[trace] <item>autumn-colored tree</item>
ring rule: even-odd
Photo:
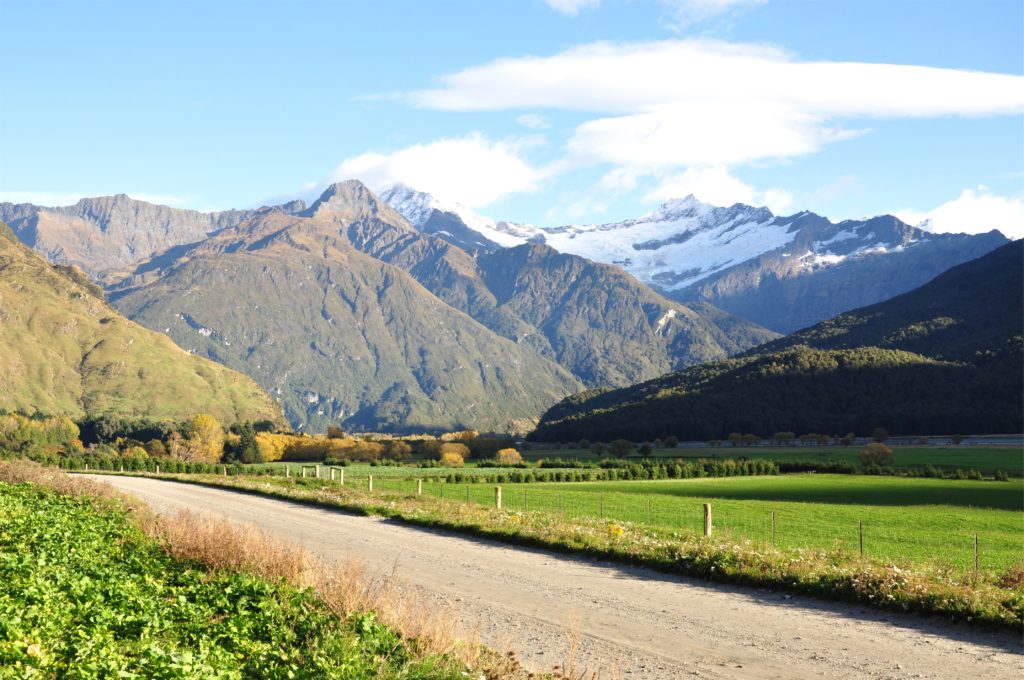
[[[893,452],[891,448],[881,443],[871,443],[866,445],[859,455],[862,464],[866,466],[873,465],[887,466],[892,464],[893,460]]]
[[[392,460],[399,461],[408,459],[412,453],[412,446],[405,441],[396,439],[386,443],[385,448],[385,457]]]
[[[199,413],[188,424],[188,445],[193,450],[194,459],[204,462],[217,462],[221,459],[224,449],[224,432],[222,426],[211,414]]]
[[[443,463],[445,454],[454,454],[460,457],[463,461],[468,457],[470,452],[468,447],[465,444],[452,442],[447,442],[440,445],[439,449],[440,459]]]
[[[523,459],[519,451],[514,448],[506,448],[498,451],[495,458],[499,464],[511,465],[523,463]]]
[[[454,451],[449,451],[441,454],[440,463],[447,467],[461,467],[464,463],[464,458]]]

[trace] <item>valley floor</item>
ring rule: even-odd
[[[568,660],[572,637],[579,637],[576,668],[603,669],[601,677],[613,677],[617,669],[626,678],[949,678],[982,677],[989,679],[1019,677],[1023,648],[1018,634],[977,629],[916,616],[884,613],[857,606],[710,583],[431,530],[415,528],[384,519],[358,516],[229,491],[151,479],[104,476],[104,480],[147,501],[159,512],[189,509],[258,525],[274,535],[303,545],[327,559],[358,557],[371,571],[394,572],[401,581],[423,592],[443,606],[450,606],[493,647],[514,649],[526,667],[542,672]]]

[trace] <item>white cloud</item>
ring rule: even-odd
[[[782,189],[754,190],[729,174],[738,166],[789,159],[817,152],[827,145],[868,133],[862,120],[951,116],[976,117],[1024,113],[1024,76],[906,65],[801,60],[777,47],[696,39],[621,44],[589,43],[546,57],[531,56],[501,59],[442,76],[439,88],[414,92],[407,97],[416,106],[445,111],[560,110],[593,114],[577,126],[567,140],[561,170],[604,164],[612,166],[602,181],[623,190],[640,177],[654,177],[662,184],[647,196],[666,197],[693,184],[705,193],[701,200],[722,204],[721,198],[767,204],[775,211],[787,209],[793,197]],[[692,22],[738,7],[744,0],[664,0],[664,4]]]
[[[760,191],[731,175],[723,165],[709,167],[689,167],[685,171],[664,179],[658,187],[644,196],[646,201],[662,201],[686,196],[692,194],[703,202],[721,206],[727,206],[737,203],[759,206],[765,205],[776,214],[784,214],[792,205],[794,198],[790,193],[782,189],[771,189]]]
[[[732,165],[770,159],[798,156],[816,151],[829,142],[852,138],[861,133],[828,124],[820,117],[796,111],[781,102],[764,102],[754,112],[744,106],[724,101],[705,100],[652,107],[644,112],[631,115],[601,118],[584,123],[577,127],[567,146],[572,155],[595,162],[609,162],[651,167],[722,164]]]
[[[544,0],[545,3],[553,9],[563,14],[570,16],[576,16],[581,10],[594,8],[599,6],[601,0]]]
[[[763,4],[767,0],[660,0],[660,4],[670,13],[672,26],[678,30],[684,29],[690,26],[726,13],[741,6]]]
[[[905,222],[919,226],[924,230],[939,233],[962,233],[975,234],[984,233],[996,229],[1008,237],[1014,239],[1024,238],[1024,202],[1021,197],[1006,197],[993,194],[986,186],[979,186],[975,189],[964,189],[958,198],[946,202],[931,211],[925,212],[907,210],[895,211],[895,215]]]
[[[508,141],[492,141],[475,132],[464,137],[440,140],[424,144],[418,144],[390,153],[369,152],[344,160],[331,174],[327,183],[355,178],[377,191],[399,182],[431,194],[442,201],[460,203],[471,208],[480,208],[510,194],[534,190],[547,171],[532,166],[521,155],[522,148],[537,143],[535,139]]]
[[[919,117],[953,115],[974,116],[1024,112],[1024,76],[916,66],[849,62],[801,62],[783,50],[761,45],[735,44],[706,40],[675,40],[625,44],[597,43],[580,46],[549,57],[526,57],[501,59],[443,76],[441,88],[411,93],[410,100],[420,107],[444,110],[475,111],[523,108],[548,108],[606,113],[637,113],[662,105],[711,102],[747,108],[748,116],[756,118],[760,105],[769,104],[806,116],[853,117]]]
[[[517,122],[525,127],[533,129],[546,129],[551,127],[546,118],[538,114],[528,113],[515,118]]]

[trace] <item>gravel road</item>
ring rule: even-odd
[[[493,646],[514,649],[525,667],[540,672],[566,660],[570,617],[576,620],[580,640],[576,663],[601,670],[600,678],[653,679],[685,678],[1015,678],[1024,678],[1024,646],[1018,634],[977,630],[921,617],[877,612],[866,608],[664,575],[653,571],[507,545],[441,531],[416,528],[385,519],[364,517],[229,491],[151,479],[105,476],[97,477],[148,502],[158,512],[188,509],[257,525],[269,533],[302,545],[327,560],[356,557],[372,571],[391,572],[439,603],[454,603],[467,625]]]

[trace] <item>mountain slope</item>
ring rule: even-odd
[[[1017,241],[954,269],[916,290],[883,303],[849,313],[753,350],[744,356],[694,367],[624,389],[573,395],[548,411],[531,437],[542,440],[607,439],[619,437],[642,439],[674,435],[689,439],[721,438],[733,431],[770,435],[773,431],[866,433],[878,425],[902,434],[1019,432],[1023,429],[1022,294],[1024,287],[1024,243]]]
[[[809,211],[789,216],[775,216],[767,209],[737,204],[727,208],[708,205],[692,197],[668,202],[646,217],[599,225],[574,225],[544,229],[489,220],[458,206],[443,206],[427,195],[401,186],[383,194],[419,229],[424,230],[444,212],[448,227],[435,233],[453,242],[473,241],[472,233],[503,244],[545,243],[560,251],[619,266],[662,294],[683,302],[703,301],[779,332],[790,332],[854,308],[877,302],[917,287],[952,266],[980,256],[1007,242],[999,232],[970,236],[962,234],[932,234],[888,216],[834,223]]]
[[[386,203],[380,201],[371,218],[355,220],[346,214],[337,224],[357,249],[404,269],[441,299],[470,315],[501,336],[526,344],[546,358],[553,358],[588,386],[624,385],[702,361],[725,357],[776,337],[771,332],[706,305],[687,306],[663,298],[617,268],[558,253],[546,246],[532,245],[478,252],[475,257],[446,241],[419,233],[404,220],[384,219]],[[327,193],[353,193],[353,200],[377,204],[377,199],[359,183],[346,183],[330,188]],[[331,220],[334,214],[322,211],[317,203],[305,214]]]
[[[363,187],[336,186],[300,217],[271,209],[190,249],[113,292],[114,303],[128,315],[153,328],[165,329],[179,344],[247,372],[281,399],[290,420],[308,429],[322,429],[331,424],[370,430],[420,431],[464,427],[516,431],[529,427],[547,406],[581,385],[566,371],[528,348],[498,335],[430,293],[402,269],[365,254],[352,245],[349,235],[383,222],[403,221],[387,207],[366,199]]]
[[[178,419],[206,411],[223,422],[265,419],[282,420],[281,408],[249,378],[202,358],[188,355],[165,337],[127,320],[108,306],[99,290],[77,269],[49,265],[20,242],[6,225],[0,223],[0,346],[0,410],[20,410],[77,417],[107,414]]]
[[[500,250],[479,256],[480,271],[501,310],[507,310],[533,326],[551,343],[556,359],[589,386],[625,385],[692,364],[725,357],[773,338],[774,333],[706,305],[688,306],[664,299],[616,267],[594,263],[580,257],[562,254],[547,246],[533,244]]]
[[[234,226],[254,215],[256,211],[240,210],[206,213],[152,204],[120,194],[107,197],[85,198],[71,206],[50,208],[26,204],[0,203],[0,221],[7,222],[18,238],[52,262],[73,264],[82,268],[92,276],[99,277],[124,268],[170,247],[199,241],[222,229]],[[306,209],[300,201],[282,207],[290,212]]]
[[[1022,315],[1024,311],[1024,241],[1013,241],[984,256],[949,269],[924,286],[881,303],[852,311],[759,347],[752,352],[764,354],[799,345],[805,345],[821,349],[846,349],[865,346],[904,350],[946,360],[973,360],[979,352],[993,351],[1003,346],[1007,339],[1022,334]]]

